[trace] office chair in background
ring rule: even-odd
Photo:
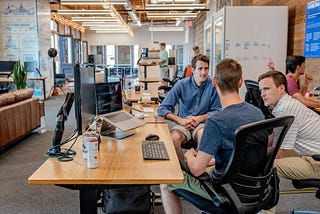
[[[159,101],[162,102],[169,92],[174,85],[180,80],[184,78],[185,78],[186,70],[186,69],[178,71],[177,71],[175,75],[174,75],[172,80],[164,78],[162,80],[168,83],[168,86],[164,86],[162,85],[158,87],[158,93]]]
[[[219,178],[211,181],[209,174],[205,173],[197,178],[213,199],[212,201],[204,198],[198,195],[183,189],[176,189],[175,194],[183,198],[191,203],[201,210],[208,213],[241,213],[245,214],[252,213],[256,213],[263,209],[267,210],[273,207],[277,204],[279,197],[279,179],[277,175],[276,169],[273,165],[276,155],[290,126],[294,120],[294,116],[282,116],[284,117],[273,118],[253,123],[239,127],[235,132],[234,149],[230,159],[224,172]],[[250,151],[253,151],[254,149],[247,139],[254,138],[256,133],[260,131],[265,131],[275,128],[280,132],[278,137],[274,142],[272,147],[268,149],[268,154],[264,165],[259,173],[243,173],[243,170],[249,170],[242,165],[248,166]],[[182,169],[192,175],[184,163],[182,163]]]
[[[265,106],[262,98],[261,95],[258,82],[257,82],[253,80],[244,80],[245,85],[247,90],[247,92],[245,96],[245,101],[261,109],[261,110],[265,116],[266,119],[270,118],[274,118],[274,116],[269,108]]]
[[[315,188],[316,190],[315,197],[319,199],[320,199],[320,179],[305,179],[301,180],[292,180],[292,182],[293,186],[297,189],[311,188]],[[310,211],[294,210],[290,213],[293,214],[320,214],[320,211]],[[320,161],[320,159],[317,160]],[[319,156],[318,158],[320,158]]]

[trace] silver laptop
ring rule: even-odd
[[[96,95],[97,111],[98,115],[108,122],[113,125],[120,130],[125,131],[139,127],[145,124],[145,122],[135,117],[127,112],[123,110],[123,102],[121,85],[121,81],[113,81],[115,82],[101,83],[96,83]]]

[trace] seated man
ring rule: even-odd
[[[215,158],[215,166],[210,175],[211,179],[215,179],[224,172],[233,150],[234,134],[236,129],[243,125],[262,120],[264,120],[264,116],[260,109],[242,100],[239,95],[239,89],[243,83],[241,65],[232,59],[223,59],[216,67],[216,71],[212,83],[216,88],[222,104],[223,110],[212,115],[206,122],[202,138],[197,151],[193,149],[187,151],[185,157],[187,165],[193,175],[198,176],[204,173],[212,156]],[[212,200],[208,193],[203,189],[198,180],[186,173],[184,175],[184,184],[161,185],[161,195],[164,208],[166,213],[173,213],[177,214],[182,213],[180,201],[178,197],[170,191],[180,188],[196,193],[207,199]],[[249,166],[260,167],[261,162],[265,160],[267,147],[267,135],[260,133],[265,145],[262,145],[260,150],[257,151],[255,161]]]
[[[305,82],[304,86],[300,88],[299,81],[299,76],[304,75],[305,67],[305,57],[301,56],[292,55],[287,57],[286,62],[287,72],[288,72],[286,76],[288,88],[288,94],[292,96],[294,98],[298,100],[306,106],[312,108],[316,108],[320,107],[320,102],[316,101],[310,100],[305,97],[304,96],[307,91],[309,83],[312,81],[312,77],[307,74],[305,74]]]
[[[192,77],[185,78],[177,82],[166,97],[161,103],[158,109],[158,115],[176,123],[176,125],[171,129],[171,134],[177,155],[180,160],[183,160],[183,154],[181,149],[181,145],[191,139],[194,139],[197,143],[201,139],[204,123],[211,114],[221,108],[220,100],[216,92],[216,90],[211,84],[211,80],[208,76],[209,72],[209,57],[200,54],[195,56],[192,60],[193,73]],[[179,115],[174,114],[177,103],[179,106]]]
[[[272,113],[276,116],[293,115],[295,119],[291,127],[287,133],[280,150],[279,150],[275,164],[276,165],[278,174],[283,177],[289,179],[320,179],[320,161],[314,160],[311,156],[320,154],[320,117],[318,114],[306,107],[301,103],[287,94],[287,81],[285,75],[278,71],[270,71],[261,75],[258,80],[262,98],[263,98],[265,106],[269,106],[273,109]],[[293,151],[298,154],[293,157],[284,157],[287,156],[292,156]]]

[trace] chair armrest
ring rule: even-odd
[[[181,169],[195,178],[198,179],[203,186],[211,197],[213,198],[213,203],[214,203],[216,207],[220,207],[224,204],[229,202],[228,199],[223,196],[215,191],[214,187],[211,182],[209,174],[206,172],[197,177],[193,175],[185,162],[180,161],[180,163]]]
[[[166,86],[162,85],[158,87],[158,90],[163,90],[168,91],[173,87],[169,86]]]
[[[209,180],[210,180],[210,177],[208,173],[206,172],[205,172],[199,176],[197,177],[192,174],[185,161],[181,162],[183,161],[178,161],[180,162],[180,166],[182,170],[194,177],[202,181]]]
[[[166,82],[170,82],[170,79],[164,78],[161,79]]]

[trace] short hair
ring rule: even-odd
[[[160,46],[162,46],[166,47],[166,43],[160,43]]]
[[[305,58],[304,56],[296,55],[291,55],[287,57],[286,62],[287,74],[288,72],[293,73],[295,73],[295,71],[298,65],[300,66],[305,62]]]
[[[221,91],[221,93],[228,92],[238,92],[239,90],[239,82],[242,76],[242,68],[240,64],[235,60],[234,59],[226,58],[221,61],[216,65],[215,72],[215,80]]]
[[[277,88],[278,87],[281,85],[283,85],[285,86],[285,90],[288,94],[288,89],[286,76],[281,72],[276,70],[271,70],[259,76],[258,81],[259,82],[263,79],[271,77],[273,81]]]
[[[209,65],[210,59],[206,55],[200,54],[197,55],[192,58],[192,63],[191,61],[192,68],[194,68],[195,70],[196,66],[197,61],[202,61],[208,63],[208,67]]]
[[[196,50],[200,48],[198,46],[194,46],[193,49],[194,52]]]

